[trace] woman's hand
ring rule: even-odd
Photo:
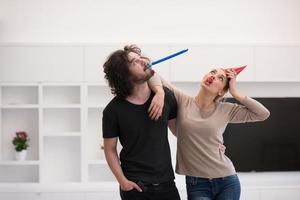
[[[226,74],[228,79],[229,79],[229,91],[232,96],[237,100],[241,102],[245,97],[244,95],[239,92],[238,93],[236,79],[237,73],[232,69],[228,69],[230,70],[226,70]]]
[[[165,93],[162,87],[161,86],[157,86],[157,91],[155,95],[152,100],[151,104],[148,110],[149,114],[149,117],[153,120],[158,120],[159,118],[162,114],[163,109],[164,105],[164,99]]]
[[[236,79],[237,73],[232,69],[228,69],[227,71],[226,69],[226,73],[228,80],[229,78],[229,91],[232,96],[237,93]]]
[[[219,148],[220,151],[224,154],[225,154],[226,146],[221,143],[220,143],[218,148]]]

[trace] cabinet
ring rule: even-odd
[[[4,83],[0,85],[0,128],[1,132],[0,143],[0,183],[37,183],[50,184],[57,183],[110,182],[115,180],[106,163],[103,151],[102,130],[102,111],[112,97],[110,90],[107,86],[100,83],[36,83],[32,84],[8,83]],[[14,154],[14,148],[12,141],[16,131],[25,130],[30,138],[26,161],[15,161]]]
[[[238,66],[247,65],[250,66],[245,69],[246,73],[241,73],[238,78],[238,80],[243,81],[255,81],[255,67],[253,64],[253,47],[233,46],[213,46],[209,45],[207,46],[203,45],[201,46],[189,45],[187,46],[172,46],[171,51],[174,52],[184,49],[188,47],[189,51],[187,53],[170,60],[172,68],[170,76],[171,76],[171,81],[178,82],[200,82],[205,74],[216,68],[225,68],[233,66]]]
[[[17,82],[27,82],[50,81],[67,81],[71,82],[83,80],[83,48],[80,46],[73,45],[68,46],[60,45],[51,46],[43,45],[21,45],[15,46],[0,46],[0,80],[10,82],[12,81]]]
[[[266,47],[254,47],[255,64],[257,69],[256,73],[257,75],[257,81],[274,82],[300,82],[300,46],[292,46],[270,47]]]

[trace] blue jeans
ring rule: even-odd
[[[213,179],[194,177],[190,176],[186,176],[186,186],[187,190],[188,200],[239,200],[240,196],[241,188],[238,176],[236,175],[237,174],[229,176],[220,178],[213,178]]]

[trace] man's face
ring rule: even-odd
[[[129,69],[131,76],[131,80],[136,84],[144,83],[145,82],[151,78],[154,72],[150,69],[147,67],[147,63],[146,60],[141,58],[141,56],[133,52],[130,52],[128,55],[129,65]]]

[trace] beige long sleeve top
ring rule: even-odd
[[[219,102],[214,109],[208,112],[203,112],[197,105],[194,97],[186,94],[168,82],[162,79],[155,73],[154,77],[150,79],[150,84],[155,85],[161,85],[161,83],[173,91],[177,101],[178,106],[176,123],[177,145],[176,168],[176,173],[184,175],[206,178],[218,178],[232,175],[236,173],[234,166],[230,159],[219,149],[219,144],[223,142],[223,133],[228,123],[240,123],[260,121],[267,119],[271,113],[261,103],[251,98],[246,96],[241,103],[242,105],[226,102]]]

